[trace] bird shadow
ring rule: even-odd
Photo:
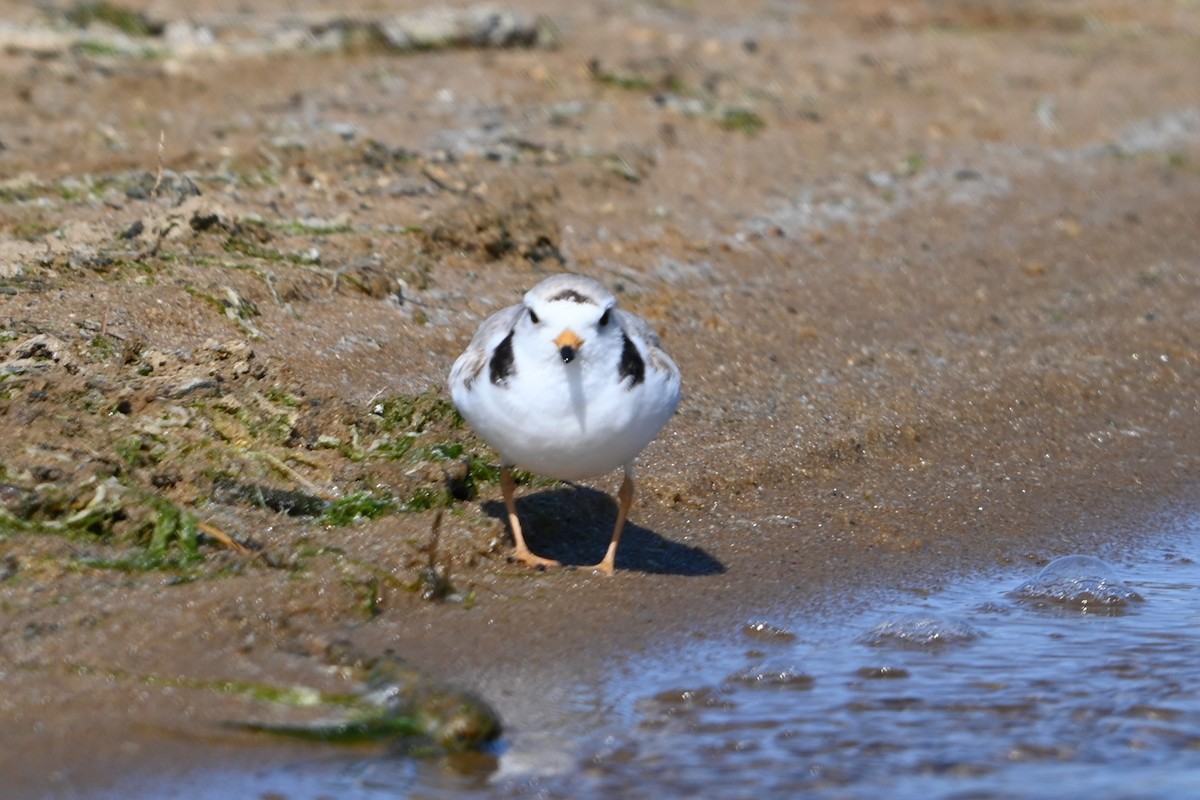
[[[556,560],[566,566],[591,566],[600,560],[610,542],[618,511],[617,502],[607,493],[588,487],[568,484],[558,488],[533,493],[516,499],[516,506],[527,545],[536,554]],[[634,570],[652,574],[695,576],[720,574],[726,571],[724,564],[701,548],[679,543],[627,520],[623,531],[616,558],[616,569]],[[502,501],[490,500],[482,504],[483,511],[507,524],[507,512]]]

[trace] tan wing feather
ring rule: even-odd
[[[494,314],[483,323],[473,337],[467,348],[454,364],[449,377],[450,386],[461,383],[468,391],[487,365],[493,348],[501,340],[512,330],[524,306],[518,304],[504,309]]]
[[[644,320],[635,314],[619,309],[615,309],[619,323],[628,335],[642,343],[645,347],[647,364],[654,370],[669,373],[674,381],[680,379],[678,367],[662,348],[660,338],[654,329]]]

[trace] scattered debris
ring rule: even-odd
[[[440,7],[419,10],[373,23],[373,29],[393,51],[423,50],[450,47],[505,48],[518,47],[554,47],[558,42],[553,28],[546,20],[513,10],[504,9],[488,4],[460,8]]]
[[[497,260],[514,254],[534,263],[549,260],[566,263],[558,245],[560,230],[551,210],[559,195],[553,185],[530,188],[508,184],[499,184],[492,187],[486,196],[467,194],[456,204],[439,216],[419,234],[429,252],[469,253],[478,252],[490,260]]]
[[[548,18],[484,3],[461,8],[437,7],[373,19],[320,15],[291,15],[264,20],[260,15],[242,14],[163,20],[102,0],[79,3],[58,15],[66,25],[0,23],[0,49],[47,58],[71,53],[98,59],[179,59],[218,60],[296,52],[354,51],[368,46],[388,52],[405,53],[447,48],[556,48],[561,40],[556,26]]]
[[[336,712],[335,716],[311,722],[228,722],[230,728],[333,743],[385,742],[408,753],[423,754],[462,752],[482,747],[500,737],[502,725],[498,714],[487,702],[472,692],[461,689],[424,673],[401,659],[390,655],[376,659],[344,654],[339,662],[367,675],[363,687],[351,696],[331,697],[312,691],[276,695],[281,699],[299,696],[304,707],[325,706]]]

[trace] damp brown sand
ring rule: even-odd
[[[81,567],[106,544],[84,538],[7,533],[0,597],[4,796],[79,795],[143,774],[163,779],[316,755],[217,726],[263,710],[245,697],[195,688],[219,680],[341,688],[322,655],[336,641],[373,653],[391,649],[427,671],[479,689],[515,730],[536,730],[556,689],[595,681],[633,656],[736,633],[748,619],[844,608],[889,587],[938,586],[965,572],[1135,546],[1157,516],[1195,503],[1200,451],[1200,219],[1200,143],[1189,81],[1200,20],[1178,4],[1073,3],[1059,14],[1012,2],[1006,14],[940,19],[923,4],[858,3],[795,11],[753,7],[735,18],[716,4],[638,12],[540,4],[563,28],[559,49],[292,57],[282,71],[271,60],[100,64],[7,51],[0,68],[24,89],[0,100],[5,175],[32,175],[43,188],[5,196],[2,236],[9,261],[25,265],[0,300],[6,352],[48,332],[66,353],[7,397],[1,458],[10,482],[27,473],[78,485],[109,463],[128,427],[194,401],[167,399],[134,368],[154,350],[169,385],[217,373],[211,397],[238,422],[198,431],[226,449],[270,450],[309,484],[334,493],[420,478],[312,445],[322,433],[342,436],[377,398],[437,388],[477,323],[560,264],[620,287],[621,302],[653,322],[685,375],[685,404],[639,463],[639,497],[611,581],[575,569],[534,574],[506,562],[495,484],[445,515],[436,557],[464,602],[431,602],[402,587],[427,559],[434,512],[397,513],[339,528],[211,498],[211,464],[183,460],[163,495],[278,558],[274,567],[208,545],[200,579]],[[168,172],[243,175],[229,186],[202,184],[230,228],[193,230],[115,267],[95,261],[135,221],[161,218],[165,200],[63,190],[62,179],[156,171],[159,127]],[[534,549],[573,564],[591,563],[603,550],[616,507],[589,488],[532,486],[519,503]],[[245,417],[275,385],[320,402],[296,424],[313,432],[264,444]],[[256,251],[228,231],[260,218],[276,232]],[[97,338],[141,342],[132,362],[98,351]],[[247,478],[289,484],[278,471],[243,458]],[[240,372],[239,352],[206,341],[245,343],[255,355]],[[762,129],[739,128],[729,110],[752,110]],[[406,154],[382,165],[369,139]],[[612,476],[589,485],[614,492]]]

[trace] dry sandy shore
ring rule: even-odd
[[[864,589],[942,584],[958,572],[1135,544],[1157,514],[1196,503],[1200,463],[1200,5],[1172,0],[738,3],[524,4],[525,38],[405,51],[376,37],[377,5],[257,4],[256,17],[239,16],[240,3],[207,0],[186,13],[173,3],[130,1],[149,28],[130,39],[52,19],[23,3],[1,2],[0,103],[0,500],[0,796],[37,797],[106,786],[124,774],[267,762],[287,751],[256,736],[223,734],[213,722],[260,712],[247,696],[212,690],[217,681],[338,688],[322,657],[332,642],[402,655],[423,669],[478,688],[516,729],[539,725],[541,698],[636,653],[669,647],[693,635],[727,636],[748,619],[854,603]],[[545,275],[565,268],[599,277],[658,328],[686,378],[682,410],[641,461],[640,493],[612,581],[572,570],[532,574],[509,564],[488,451],[447,413],[442,378],[480,320]],[[616,507],[592,488],[533,484],[520,503],[535,549],[574,564],[601,554]],[[258,550],[249,556],[185,534],[196,519]],[[449,600],[422,599],[445,579]],[[435,506],[446,510],[433,547]]]

